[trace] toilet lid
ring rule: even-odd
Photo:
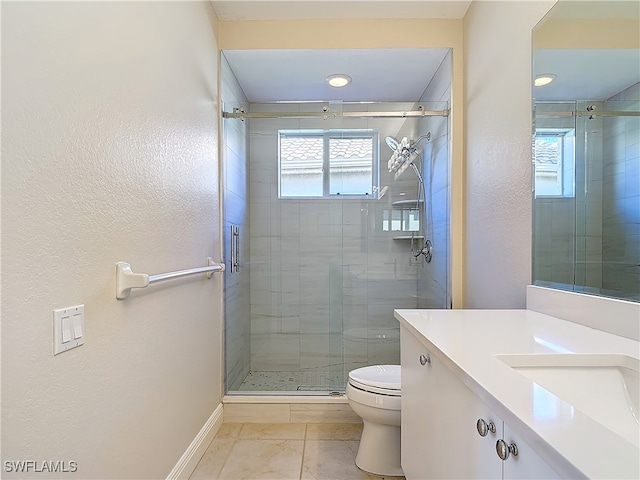
[[[389,390],[401,390],[401,369],[400,365],[376,365],[356,369],[349,372],[349,378],[361,384]]]

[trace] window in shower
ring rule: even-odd
[[[306,130],[284,131],[279,132],[279,198],[315,197],[319,198],[342,197],[366,197],[372,194],[373,188],[377,184],[379,167],[378,154],[378,133],[374,130]]]
[[[574,181],[575,129],[537,129],[535,136],[535,197],[574,197]]]

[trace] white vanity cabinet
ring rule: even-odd
[[[557,474],[495,415],[439,358],[432,355],[418,339],[403,326],[401,332],[402,396],[401,452],[402,466],[407,480],[443,479],[447,478],[518,479],[560,478]],[[513,442],[519,451],[516,457],[511,452],[504,462],[498,455],[496,447],[497,440],[505,440],[507,449]],[[481,437],[479,430],[486,434]]]
[[[517,446],[518,452],[518,456],[509,455],[509,458],[503,462],[503,478],[511,480],[530,479],[538,479],[542,480],[563,478],[547,464],[540,457],[534,450],[527,445],[517,433],[506,424],[504,424],[504,429],[503,438],[507,445],[513,444]]]

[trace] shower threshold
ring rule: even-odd
[[[342,396],[345,392],[346,380],[342,372],[298,372],[280,372],[250,372],[236,391],[229,392],[229,394],[254,395],[317,395]]]
[[[265,398],[276,399],[280,398],[317,399],[327,399],[346,398],[345,391],[333,390],[328,390],[304,390],[282,391],[229,391],[224,397],[230,400],[237,399],[252,399]]]
[[[326,394],[330,396],[337,397],[345,394],[344,388],[342,391],[337,390],[331,391],[327,391],[327,386],[298,386],[296,391],[301,392],[313,392],[317,393]]]

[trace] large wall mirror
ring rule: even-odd
[[[533,75],[534,137],[533,284],[618,298],[640,302],[640,3],[636,1],[581,1],[559,0],[533,31]]]

